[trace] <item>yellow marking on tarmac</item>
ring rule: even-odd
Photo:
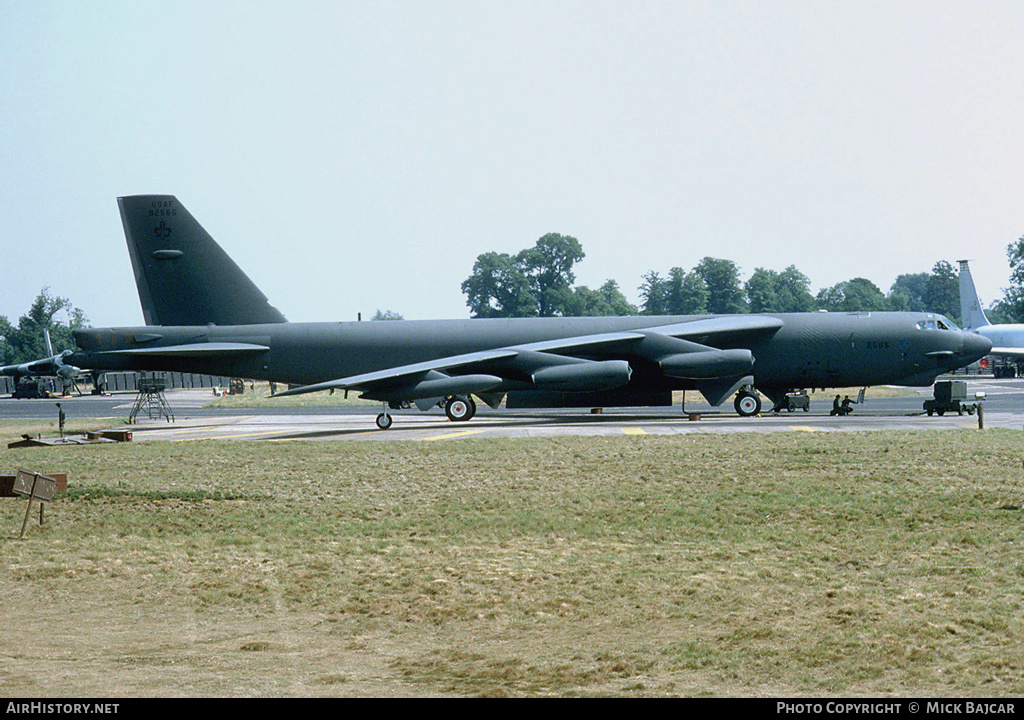
[[[643,435],[647,432],[641,428],[623,428],[622,433],[629,435]]]
[[[485,431],[483,430],[469,430],[465,431],[453,433],[419,439],[422,441],[432,441],[449,439],[477,434]]]
[[[289,431],[279,429],[278,430],[257,432],[253,433],[244,433],[220,435],[213,435],[209,436],[199,435],[192,437],[172,439],[172,441],[179,442],[185,442],[195,440],[208,440],[231,439],[272,435],[280,435],[285,434]]]

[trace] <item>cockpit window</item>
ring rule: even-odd
[[[948,331],[957,329],[956,325],[946,318],[942,316],[936,316],[934,319],[930,318],[926,320],[922,320],[917,323],[917,328],[923,330],[944,330]]]

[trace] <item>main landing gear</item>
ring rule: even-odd
[[[464,422],[470,420],[476,413],[476,402],[469,396],[452,396],[445,399],[442,404],[446,415],[452,422]],[[383,410],[376,418],[376,426],[381,430],[387,430],[393,425],[393,418],[388,411],[389,407],[395,408],[402,406],[398,404],[384,403]]]
[[[748,417],[758,415],[762,408],[762,402],[760,396],[749,386],[740,390],[737,394],[734,403],[735,410],[741,417]]]
[[[475,414],[476,410],[476,404],[470,396],[453,396],[446,399],[444,406],[445,412],[448,418],[454,422],[461,422],[470,420]]]

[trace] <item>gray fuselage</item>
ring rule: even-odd
[[[233,376],[304,385],[473,352],[604,333],[636,331],[724,316],[627,317],[492,319],[323,323],[283,323],[225,326],[154,326],[79,330],[74,334],[80,350],[69,361],[96,370],[165,370]],[[883,384],[930,386],[937,375],[977,360],[991,348],[988,339],[961,331],[939,315],[909,312],[817,313],[771,314],[782,322],[781,327],[762,333],[720,333],[711,338],[686,337],[721,349],[746,348],[753,353],[755,386],[772,397],[792,389],[865,386]],[[630,357],[628,347],[594,353],[593,359],[612,357],[629,360],[634,372],[630,385],[636,388],[686,389],[694,386],[691,381],[666,377],[642,357]],[[131,352],[194,343],[245,343],[268,348],[262,351],[240,355],[190,357],[186,352],[169,358]]]

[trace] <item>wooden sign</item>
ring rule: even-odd
[[[21,531],[21,537],[23,538],[31,508],[33,499],[39,499],[41,503],[51,501],[56,491],[57,483],[53,478],[41,474],[19,469],[14,480],[13,491],[21,495],[27,495],[29,499]],[[43,521],[43,505],[40,503],[40,525]]]
[[[55,479],[41,474],[19,469],[14,479],[13,492],[35,498],[43,502],[51,501],[56,492],[57,484]]]

